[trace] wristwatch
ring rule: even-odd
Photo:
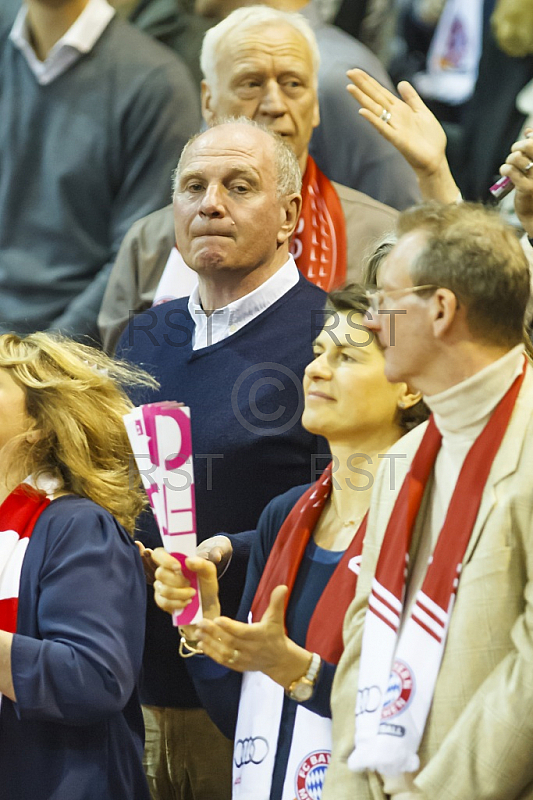
[[[309,666],[305,674],[292,682],[286,691],[287,696],[291,699],[297,702],[304,702],[310,699],[314,691],[318,676],[321,664],[321,658],[317,653],[313,653],[311,659]]]

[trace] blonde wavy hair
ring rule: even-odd
[[[497,43],[504,52],[513,57],[523,57],[533,54],[533,0],[498,0],[491,18],[491,23]]]
[[[71,493],[90,499],[109,512],[132,534],[136,518],[147,501],[134,460],[122,416],[131,410],[132,405],[124,390],[124,386],[139,385],[155,388],[158,383],[145,372],[128,364],[112,360],[101,352],[58,335],[36,333],[23,337],[9,333],[0,336],[0,365],[26,393],[26,411],[33,421],[30,431],[36,431],[36,436],[28,436],[28,431],[15,442],[7,457],[6,474],[32,475],[34,480],[47,473],[60,481],[60,492]]]

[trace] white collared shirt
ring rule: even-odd
[[[283,296],[294,286],[298,283],[300,273],[291,255],[288,260],[279,270],[256,289],[244,296],[222,308],[216,310],[209,315],[205,314],[200,301],[198,285],[189,296],[188,309],[194,322],[195,328],[193,340],[193,350],[197,350],[219,342],[235,333],[255,318]]]
[[[47,85],[64,73],[85,53],[90,52],[115,14],[115,10],[108,4],[107,0],[89,0],[88,4],[73,24],[55,44],[44,61],[39,60],[31,44],[30,34],[27,19],[28,8],[23,4],[16,18],[10,33],[10,38],[14,45],[22,52],[37,80],[40,85]]]

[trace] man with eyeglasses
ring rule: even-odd
[[[390,450],[395,469],[382,469],[376,480],[356,595],[345,621],[345,650],[338,668],[332,698],[334,748],[321,800],[531,800],[533,796],[533,691],[531,667],[533,652],[533,373],[524,353],[523,322],[529,291],[529,270],[516,236],[494,214],[474,205],[440,206],[427,204],[403,213],[398,222],[399,240],[379,270],[377,291],[369,292],[371,327],[383,347],[388,380],[405,381],[422,393],[433,414],[429,422],[412,431]]]

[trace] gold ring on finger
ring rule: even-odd
[[[230,666],[234,665],[236,661],[239,657],[240,656],[240,652],[238,649],[234,649],[232,656],[227,660],[227,664]]]

